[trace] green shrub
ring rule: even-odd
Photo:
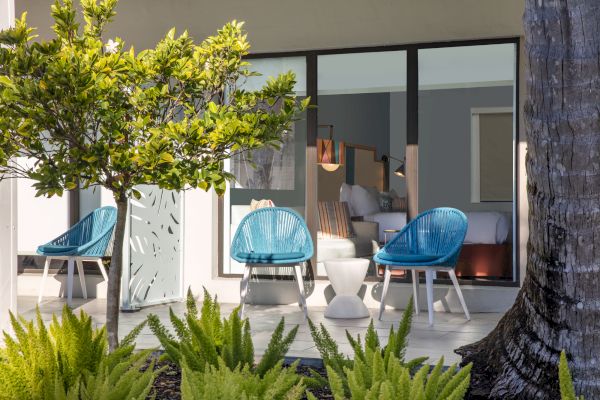
[[[561,353],[559,365],[559,379],[561,398],[563,400],[584,400],[584,396],[577,396],[575,392],[570,371],[568,365],[566,354],[564,350]]]
[[[143,323],[135,328],[122,342],[120,347],[113,353],[109,354],[105,327],[93,330],[91,318],[82,311],[79,318],[65,305],[60,323],[55,315],[47,330],[38,309],[35,323],[10,314],[14,337],[4,332],[5,348],[0,349],[0,399],[88,400],[99,399],[144,399],[150,391],[155,377],[159,371],[155,371],[153,362],[145,372],[140,372],[140,368],[149,358],[151,350],[133,354],[134,347],[132,343],[143,327]]]
[[[356,361],[359,360],[364,363],[371,359],[374,352],[379,352],[383,358],[385,370],[390,364],[392,358],[410,371],[414,370],[422,364],[428,357],[423,357],[405,362],[405,356],[413,313],[413,302],[412,297],[404,312],[397,331],[391,325],[387,344],[382,350],[378,336],[371,319],[366,333],[364,347],[361,341],[360,335],[355,339],[346,331],[347,338],[353,349],[355,355],[354,361],[340,352],[336,342],[321,323],[319,329],[309,320],[310,331],[313,339],[326,367],[334,372],[340,379],[346,395],[350,394],[350,389],[346,371],[352,368]],[[328,382],[318,374],[312,371],[313,379],[324,385]]]
[[[410,369],[404,365],[392,354],[387,361],[387,367],[382,352],[372,352],[366,359],[366,363],[356,357],[352,367],[344,370],[349,387],[348,393],[344,387],[343,378],[329,366],[327,366],[328,380],[335,400],[350,399],[356,400],[371,399],[390,400],[394,399],[413,400],[456,400],[463,399],[469,387],[471,364],[459,370],[453,365],[443,373],[443,357],[431,371],[429,365],[422,366],[411,378]],[[314,399],[313,395],[308,395],[309,399]]]
[[[189,369],[193,371],[204,372],[208,365],[219,368],[222,364],[230,370],[247,367],[253,372],[262,377],[280,361],[284,358],[297,333],[298,326],[294,327],[288,334],[284,336],[284,317],[280,321],[273,334],[264,355],[258,365],[254,365],[254,349],[250,329],[249,319],[240,320],[237,307],[227,319],[222,319],[217,298],[212,299],[210,295],[205,289],[202,307],[198,312],[195,299],[188,289],[185,317],[180,319],[170,308],[170,318],[175,331],[175,335],[171,334],[164,326],[156,315],[149,315],[148,320],[149,327],[157,337],[164,348],[166,356],[171,360],[181,366],[184,358]]]
[[[283,368],[281,360],[265,373],[262,377],[251,370],[249,365],[239,366],[232,370],[228,367],[223,359],[219,357],[216,365],[211,365],[203,372],[194,371],[184,361],[182,365],[182,383],[181,388],[182,400],[202,400],[207,399],[216,400],[220,399],[227,400],[241,399],[298,400],[303,397],[305,390],[302,379],[296,374],[297,361],[288,368]]]

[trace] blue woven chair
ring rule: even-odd
[[[429,324],[433,325],[433,280],[435,271],[447,272],[452,280],[467,319],[471,319],[454,271],[467,230],[467,218],[461,211],[451,208],[435,208],[418,215],[415,219],[410,222],[373,257],[375,262],[386,266],[384,284],[380,308],[379,317],[380,321],[385,308],[385,302],[392,270],[396,269],[412,271],[415,312],[419,314],[418,297],[418,271],[425,271],[429,319]]]
[[[233,238],[231,248],[231,257],[238,262],[246,264],[241,284],[241,303],[240,316],[243,316],[244,309],[250,276],[253,268],[266,266],[277,267],[289,266],[294,268],[299,294],[299,303],[303,310],[305,318],[307,317],[307,308],[301,266],[310,263],[310,259],[313,255],[313,243],[306,224],[300,215],[291,209],[275,207],[268,207],[253,211],[243,218]]]
[[[116,222],[117,212],[116,207],[103,207],[95,210],[60,236],[45,244],[38,247],[37,253],[46,257],[42,281],[38,301],[41,302],[50,264],[53,259],[68,260],[68,273],[67,277],[68,303],[71,305],[73,284],[74,265],[76,261],[83,297],[87,299],[87,293],[83,265],[83,261],[96,261],[105,281],[109,280],[102,260],[110,243]]]

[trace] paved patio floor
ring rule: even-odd
[[[484,313],[472,314],[472,321],[466,321],[463,314],[446,313],[436,312],[434,327],[428,327],[427,312],[423,312],[414,317],[407,352],[407,359],[427,355],[433,363],[443,356],[447,365],[460,361],[460,357],[452,351],[456,348],[483,338],[495,327],[502,313]],[[309,333],[308,324],[303,321],[303,314],[297,306],[281,306],[247,305],[245,314],[250,320],[257,357],[261,355],[267,345],[273,330],[281,318],[285,316],[285,323],[289,330],[298,323],[301,327],[288,355],[292,357],[320,357]],[[362,338],[371,319],[328,319],[323,317],[324,307],[309,307],[309,317],[316,323],[323,323],[339,344],[342,351],[351,355],[351,349],[346,337],[345,330],[349,331],[354,337],[360,333]],[[168,312],[171,306],[177,315],[184,315],[185,303],[171,303],[171,304],[146,307],[136,313],[120,313],[120,335],[124,336],[151,313],[157,314],[165,324],[170,327]],[[86,300],[74,298],[73,303],[76,312],[83,310],[92,316],[95,323],[99,326],[105,322],[105,300],[97,299]],[[377,321],[377,310],[371,309],[371,315],[375,321],[375,326],[383,343],[387,341],[390,325],[397,326],[402,314],[402,310],[386,310],[383,321]],[[45,298],[39,307],[44,321],[50,321],[53,313],[60,313],[66,300],[58,298]],[[35,314],[36,297],[19,297],[18,309],[20,314],[26,318],[32,318]],[[158,342],[146,326],[137,340],[137,348],[150,348],[159,346]],[[234,304],[221,304],[222,315],[228,315],[235,306]]]

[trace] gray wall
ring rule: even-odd
[[[473,88],[419,91],[419,207],[420,211],[439,206],[451,206],[467,211],[477,211],[492,210],[511,211],[512,203],[502,202],[470,203],[470,161],[471,107],[511,107],[513,103],[513,87],[489,87],[487,88]]]
[[[334,140],[339,141],[376,147],[378,160],[384,154],[389,154],[390,136],[390,104],[389,93],[364,93],[360,94],[324,95],[318,96],[318,116],[319,124],[334,124]],[[329,138],[329,130],[325,128],[319,128],[318,137],[323,138]]]
[[[120,0],[114,23],[110,25],[106,37],[122,37],[128,45],[134,45],[137,51],[151,47],[173,26],[180,32],[187,29],[195,39],[200,40],[215,33],[224,23],[233,19],[246,21],[253,52],[267,52],[305,49],[336,48],[376,45],[518,36],[522,35],[522,18],[525,0],[431,0],[423,1],[405,0],[383,1],[369,0],[305,0],[301,1],[281,0],[228,0],[215,2],[192,0]],[[27,20],[33,26],[40,27],[39,33],[41,37],[50,37],[51,31],[50,6],[55,0],[15,0],[16,16],[28,10]]]

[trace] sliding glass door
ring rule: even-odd
[[[229,258],[229,246],[241,219],[262,200],[266,200],[277,206],[292,208],[302,215],[305,215],[306,145],[306,120],[302,117],[283,138],[280,149],[265,148],[237,156],[227,162],[227,169],[236,176],[237,181],[228,188],[223,200],[223,248],[222,273],[227,275],[232,274],[241,274],[244,266]],[[248,78],[246,82],[242,82],[243,87],[249,90],[256,90],[261,88],[269,78],[292,70],[296,75],[296,93],[301,97],[306,96],[306,62],[304,57],[290,57],[288,58],[266,58],[250,60],[251,65],[250,69],[262,75]]]
[[[281,150],[266,149],[232,159],[228,166],[238,180],[228,191],[221,208],[223,225],[221,275],[235,275],[242,273],[242,267],[229,259],[229,243],[242,217],[250,211],[252,200],[269,200],[278,206],[291,207],[308,218],[315,244],[314,277],[326,279],[325,261],[342,258],[369,258],[419,212],[442,206],[458,208],[468,216],[469,228],[456,273],[461,279],[484,284],[518,285],[516,258],[516,195],[517,85],[518,39],[390,46],[368,49],[310,51],[293,53],[288,57],[250,59],[254,69],[264,75],[247,80],[246,88],[257,88],[270,76],[291,70],[298,76],[297,93],[301,96],[311,95],[318,107],[294,125]],[[371,262],[367,279],[379,279],[381,268]],[[397,271],[395,279],[406,279],[405,272]]]
[[[513,213],[515,193],[515,117],[516,44],[512,43],[421,49],[418,53],[419,90],[418,95],[418,138],[419,160],[418,169],[419,211],[445,206],[458,208],[467,214],[469,226],[456,274],[463,279],[502,281],[513,281],[515,275],[513,257]]]
[[[318,123],[317,150],[323,152],[331,139],[337,153],[337,167],[333,170],[327,163],[318,167],[318,185],[317,192],[319,223],[317,234],[317,276],[327,276],[324,264],[327,260],[343,258],[371,258],[385,240],[406,224],[406,188],[404,178],[393,173],[403,165],[406,142],[406,51],[389,51],[326,55],[318,56]],[[379,273],[377,266],[372,261],[368,273],[372,278]]]

